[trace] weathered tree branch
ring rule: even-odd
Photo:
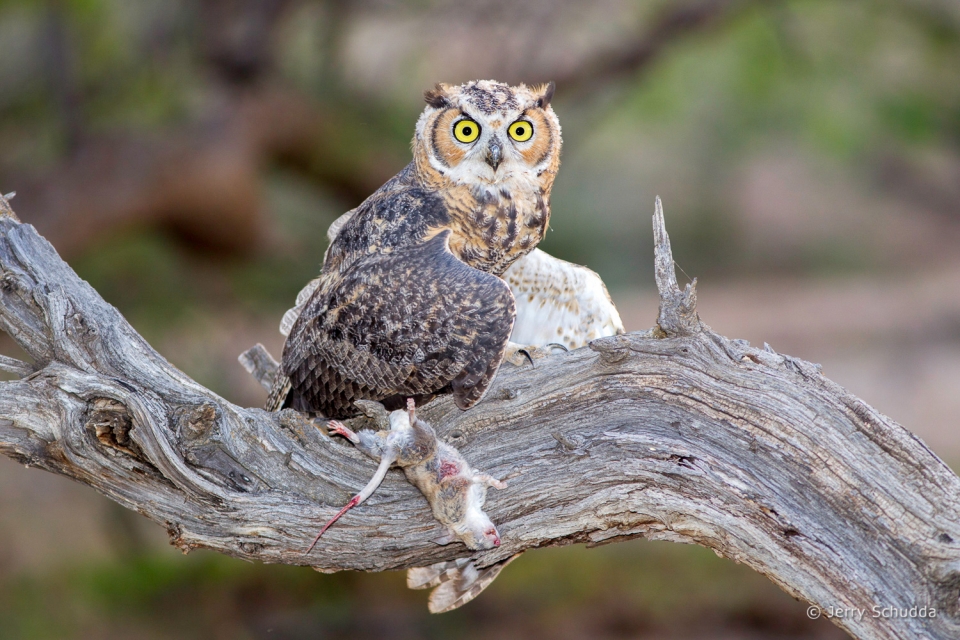
[[[598,340],[587,349],[535,359],[535,366],[504,366],[484,402],[464,413],[444,398],[423,407],[422,414],[478,468],[510,481],[508,489],[490,493],[486,509],[502,531],[503,547],[475,555],[478,567],[495,563],[527,548],[583,542],[598,544],[639,537],[700,544],[762,572],[794,596],[819,606],[865,609],[867,615],[834,620],[858,638],[954,638],[960,636],[960,479],[916,437],[821,375],[818,366],[716,335],[696,319],[694,287],[677,288],[661,211],[657,208],[657,278],[663,300],[656,330]],[[26,464],[72,477],[164,525],[181,550],[206,547],[247,559],[310,565],[322,571],[390,569],[421,566],[469,554],[461,544],[440,547],[431,542],[441,532],[420,493],[395,472],[369,501],[345,516],[308,557],[302,554],[320,525],[369,479],[375,464],[348,445],[330,438],[296,412],[270,413],[237,407],[195,383],[160,356],[89,286],[80,280],[31,226],[18,223],[3,200],[0,212],[0,324],[34,360],[30,364],[3,357],[1,368],[26,376],[0,385],[0,452]],[[936,617],[874,617],[872,607],[925,607],[935,607]]]

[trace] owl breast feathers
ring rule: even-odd
[[[411,163],[355,209],[333,223],[321,274],[298,295],[297,306],[285,315],[280,330],[287,335],[280,371],[266,407],[273,411],[286,406],[339,419],[357,414],[353,401],[365,399],[383,402],[387,408],[398,408],[408,396],[422,403],[439,393],[451,393],[462,410],[479,402],[499,368],[512,333],[525,344],[559,342],[575,348],[590,339],[623,331],[619,317],[598,275],[534,250],[548,228],[550,191],[559,165],[560,128],[550,104],[554,86],[513,87],[490,81],[476,81],[456,87],[441,85],[426,94],[427,105],[416,126]]]

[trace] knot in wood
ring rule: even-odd
[[[167,521],[166,524],[167,533],[170,539],[170,544],[178,548],[185,555],[197,547],[197,545],[186,542],[183,537],[183,530],[180,524]]]
[[[26,289],[21,282],[19,277],[10,271],[3,271],[0,275],[0,291],[8,293],[20,293],[26,290]]]
[[[97,327],[89,323],[81,312],[75,311],[67,316],[65,320],[65,327],[67,335],[75,339],[94,338],[98,335]]]
[[[593,351],[598,353],[600,361],[606,364],[615,364],[626,359],[631,354],[630,339],[625,335],[617,335],[608,337],[596,339],[588,343],[588,347]]]
[[[131,438],[130,433],[133,427],[133,420],[127,408],[121,403],[113,399],[101,397],[92,399],[85,427],[94,433],[98,441],[103,445],[141,459],[142,454],[139,448]]]
[[[559,431],[550,433],[558,443],[558,448],[563,454],[572,455],[579,457],[589,455],[590,444],[584,436],[576,434],[565,434]]]
[[[947,571],[940,579],[936,579],[933,583],[933,600],[940,615],[946,615],[952,618],[960,620],[960,570],[955,563],[951,563],[953,570]]]
[[[504,387],[496,394],[495,399],[505,401],[514,400],[519,396],[519,392],[515,389]]]
[[[358,400],[353,403],[361,412],[364,416],[372,420],[375,426],[378,431],[390,429],[390,424],[389,413],[381,403],[368,400]]]
[[[217,420],[217,410],[215,406],[208,403],[182,409],[177,419],[182,437],[189,442],[208,438],[213,434]]]

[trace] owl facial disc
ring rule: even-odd
[[[440,85],[425,94],[427,106],[418,123],[414,143],[415,153],[421,151],[416,163],[424,170],[436,171],[443,181],[455,185],[467,185],[491,192],[538,189],[549,190],[544,178],[551,182],[558,166],[561,143],[560,126],[550,104],[553,92],[552,84],[533,87],[523,85],[511,86],[493,81],[475,81],[458,86]]]

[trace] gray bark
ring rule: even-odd
[[[587,348],[547,356],[537,352],[531,365],[504,365],[484,401],[463,413],[444,397],[422,408],[421,414],[477,468],[510,482],[508,489],[490,492],[485,509],[501,530],[503,547],[475,555],[477,566],[487,566],[528,548],[576,543],[602,544],[637,537],[700,544],[767,575],[789,593],[816,606],[867,610],[865,616],[833,620],[858,638],[960,638],[960,479],[915,436],[820,374],[818,366],[715,334],[697,318],[695,288],[678,289],[659,203],[655,223],[661,314],[654,330],[596,340]],[[234,405],[197,384],[154,351],[111,306],[73,272],[31,226],[19,223],[0,199],[0,326],[32,357],[32,364],[0,357],[0,368],[22,377],[0,384],[0,452],[25,464],[75,478],[166,527],[173,543],[185,552],[201,546],[246,559],[307,565],[322,571],[408,569],[471,554],[460,543],[442,547],[430,542],[442,533],[421,494],[393,471],[377,493],[331,528],[309,556],[302,555],[318,528],[372,476],[375,463],[292,410],[275,414]],[[874,617],[872,607],[925,607],[935,607],[936,617]],[[269,363],[260,359],[261,375],[271,374]],[[351,421],[354,429],[365,427],[363,418]]]

